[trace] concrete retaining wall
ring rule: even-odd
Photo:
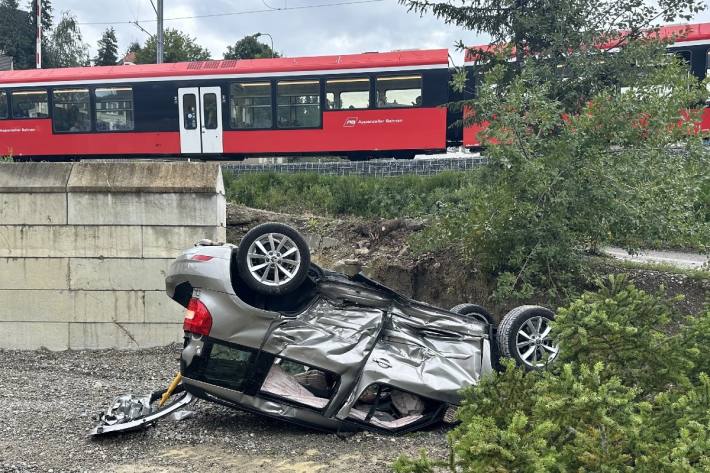
[[[49,349],[134,348],[164,345],[181,339],[182,308],[164,294],[164,276],[170,261],[183,250],[203,238],[226,241],[226,205],[221,171],[218,165],[189,163],[2,163],[0,167],[0,335],[0,348],[17,349]]]

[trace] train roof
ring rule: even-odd
[[[191,79],[199,77],[204,78],[217,78],[233,76],[253,77],[300,75],[323,73],[371,72],[412,70],[448,67],[448,49],[433,49],[431,50],[413,50],[340,55],[284,58],[275,58],[240,60],[216,60],[160,64],[132,65],[51,69],[35,69],[0,72],[0,87],[71,83],[92,83],[139,80],[144,81],[160,78]]]
[[[657,34],[660,39],[667,39],[676,36],[677,38],[671,47],[675,47],[688,46],[698,44],[705,44],[710,43],[710,22],[705,23],[685,24],[663,26],[657,29]],[[499,48],[501,48],[501,44],[492,45],[488,44],[470,46],[470,49],[466,51],[466,61],[470,61],[474,60],[477,53],[471,50],[486,51],[494,51]],[[614,41],[600,46],[601,49],[606,49],[611,47],[618,46],[618,41]]]

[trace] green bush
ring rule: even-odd
[[[484,377],[479,385],[467,389],[458,416],[462,423],[448,434],[452,456],[447,460],[435,461],[423,454],[418,458],[401,457],[393,466],[398,473],[431,472],[438,470],[481,472],[704,472],[710,469],[710,378],[702,371],[708,368],[707,351],[710,323],[710,308],[697,316],[671,320],[672,313],[662,296],[650,295],[626,283],[624,277],[608,278],[597,293],[587,293],[560,312],[553,328],[561,344],[560,358],[548,371],[527,372],[507,360],[502,372]]]

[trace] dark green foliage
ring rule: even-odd
[[[42,68],[48,68],[82,66],[88,65],[88,46],[83,43],[80,29],[75,17],[64,11],[58,24],[53,27],[52,18],[52,3],[48,0],[43,0],[41,17],[42,27]],[[31,1],[26,5],[27,10],[19,10],[18,0],[3,0],[0,4],[0,51],[14,58],[15,69],[28,69],[36,67],[36,31],[37,27],[36,14],[36,0]]]
[[[0,3],[0,53],[13,57],[15,69],[26,69],[35,67],[35,32],[32,26],[33,23],[28,12],[19,9],[18,0],[2,0]]]
[[[270,46],[259,41],[255,35],[249,35],[239,40],[232,46],[227,46],[227,50],[224,54],[224,59],[251,59],[264,58],[281,57],[278,53],[272,50]]]
[[[167,28],[164,32],[164,63],[171,63],[189,61],[200,61],[210,59],[210,54],[208,50],[200,46],[196,41],[196,39],[176,29]],[[136,56],[136,60],[138,64],[152,64],[156,63],[156,38],[152,35],[143,46],[135,50]]]
[[[572,362],[580,359],[589,364],[603,363],[608,374],[620,377],[628,384],[644,391],[657,392],[672,384],[686,385],[689,381],[685,376],[693,371],[693,346],[703,341],[697,340],[692,342],[684,340],[687,333],[674,331],[673,325],[683,320],[682,316],[672,309],[669,303],[658,297],[646,293],[627,283],[623,275],[609,277],[608,283],[595,293],[586,293],[567,307],[559,310],[554,327],[564,348],[560,355],[560,362]],[[691,318],[691,332],[700,335],[693,325],[707,320],[703,318]]]
[[[226,173],[225,178],[228,200],[248,206],[283,212],[301,212],[306,211],[318,214],[343,215],[347,214],[368,217],[381,217],[388,218],[425,216],[437,213],[441,208],[460,202],[465,194],[469,194],[476,182],[476,173],[455,173],[451,172],[428,177],[408,176],[387,178],[352,176],[330,176],[314,174],[287,174],[267,173],[236,176]]]
[[[478,386],[466,389],[463,405],[457,414],[462,423],[450,433],[451,457],[449,462],[436,462],[423,455],[418,459],[401,458],[393,465],[397,472],[432,472],[445,467],[451,471],[494,472],[705,472],[710,466],[710,378],[701,371],[708,367],[706,348],[710,318],[710,308],[701,314],[684,318],[672,313],[662,296],[649,295],[626,283],[622,276],[607,279],[596,293],[587,293],[559,312],[554,328],[561,342],[560,358],[548,371],[526,372],[509,361],[505,363],[503,372],[485,377]]]
[[[97,56],[94,61],[95,66],[109,66],[116,65],[118,61],[118,43],[115,31],[113,27],[112,27],[105,30],[101,38],[98,42],[98,49]]]
[[[674,61],[666,59],[658,45],[639,44],[626,50],[630,59],[644,57],[646,63],[661,55],[663,64],[636,77],[634,90],[625,92],[609,89],[585,104],[579,114],[567,115],[561,102],[549,99],[550,87],[533,65],[527,65],[502,93],[497,86],[506,71],[497,67],[489,73],[476,101],[483,111],[479,117],[493,122],[484,134],[490,145],[486,152],[491,161],[482,174],[476,193],[442,214],[425,239],[429,245],[447,245],[451,240],[460,241],[464,254],[498,279],[497,298],[528,297],[536,292],[556,296],[573,280],[584,276],[579,253],[613,241],[632,248],[665,245],[705,249],[710,241],[710,222],[707,218],[706,191],[709,182],[710,154],[702,149],[699,138],[692,134],[692,123],[681,121],[681,111],[703,99],[708,93]],[[672,93],[659,94],[661,89]]]

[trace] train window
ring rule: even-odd
[[[678,57],[684,62],[689,65],[691,64],[691,60],[692,56],[691,51],[685,50],[681,51],[678,51],[674,53],[677,57]]]
[[[420,75],[410,76],[378,77],[376,82],[377,86],[377,107],[382,108],[405,107],[414,107],[421,106],[422,102],[422,79]]]
[[[64,90],[56,90],[52,92],[53,102],[53,124],[55,132],[85,132],[91,130],[90,104],[89,89],[66,89]]]
[[[185,94],[183,97],[183,110],[184,130],[192,130],[197,129],[197,102],[195,94]]]
[[[0,91],[0,119],[4,119],[8,117],[8,101],[6,92]]]
[[[277,91],[278,119],[278,128],[299,128],[316,127],[320,126],[321,115],[320,112],[320,82],[316,80],[314,81],[297,81],[279,82]]]
[[[370,81],[366,78],[352,78],[350,79],[344,79],[330,80],[326,81],[326,109],[334,110],[353,109],[362,109],[370,107]]]
[[[134,129],[134,115],[133,92],[132,88],[128,87],[121,87],[119,88],[98,88],[95,90],[96,108],[96,129],[101,132],[116,131],[126,131]]]
[[[48,95],[46,91],[19,91],[17,92],[12,92],[12,112],[13,118],[49,118]]]
[[[214,93],[208,93],[203,96],[204,118],[204,125],[205,129],[209,129],[213,130],[218,128],[218,115],[217,95]]]
[[[261,82],[257,83],[235,83],[231,84],[231,96],[230,119],[231,127],[237,129],[248,129],[271,128],[272,124],[271,85],[269,82]]]

